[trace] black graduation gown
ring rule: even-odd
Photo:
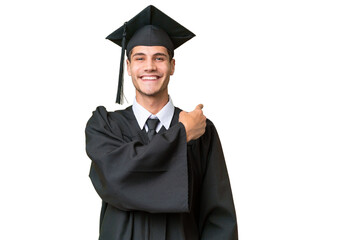
[[[208,119],[205,134],[198,139],[187,143],[184,125],[177,120],[181,110],[176,108],[169,130],[163,129],[149,142],[145,133],[139,127],[131,107],[126,109],[108,113],[105,108],[100,105],[93,113],[86,126],[86,151],[92,162],[89,176],[97,192],[102,199],[102,206],[100,220],[100,240],[233,240],[238,239],[236,217],[228,175],[218,134],[212,122]]]

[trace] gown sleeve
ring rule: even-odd
[[[236,216],[230,183],[223,153],[219,137],[214,125],[210,122],[208,125],[210,134],[208,135],[209,149],[207,157],[206,156],[207,161],[203,179],[203,183],[200,194],[201,200],[199,224],[201,233],[201,240],[238,240],[237,223]]]
[[[115,124],[104,107],[98,107],[89,120],[86,126],[85,132],[86,136],[86,151],[92,162],[89,176],[97,192],[104,202],[108,203],[117,208],[124,211],[144,211],[152,213],[189,212],[188,187],[188,174],[186,140],[186,134],[184,126],[180,123],[176,124],[164,133],[155,135],[151,142],[145,146],[141,141],[125,141],[119,128],[117,123]]]

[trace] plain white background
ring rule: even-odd
[[[98,236],[98,223],[101,203],[88,177],[90,162],[85,153],[85,125],[95,107],[102,104],[109,110],[124,108],[114,103],[121,48],[104,38],[151,3],[194,32],[197,36],[175,52],[176,70],[170,84],[170,91],[174,104],[190,112],[198,103],[203,103],[206,116],[215,123],[221,138],[230,176],[237,213],[240,240],[274,239],[279,240],[360,239],[360,112],[360,70],[360,25],[359,4],[356,0],[248,1],[95,1],[91,0],[29,1],[20,0],[0,3],[0,36],[1,171],[0,175],[1,193],[0,201],[1,239],[80,239],[95,240]],[[125,90],[130,105],[135,93],[127,76]]]

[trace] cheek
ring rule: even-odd
[[[165,64],[167,65],[164,65],[157,69],[161,69],[161,72],[166,73],[168,75],[172,75],[174,73],[174,69],[171,65]]]
[[[130,67],[129,65],[127,69],[128,71],[128,75],[131,76],[136,76],[137,71],[138,71],[136,67],[137,66],[130,65]]]

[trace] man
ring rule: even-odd
[[[98,107],[93,113],[86,126],[86,151],[92,162],[90,172],[90,177],[95,188],[102,200],[102,206],[100,220],[100,240],[232,240],[237,239],[237,223],[230,185],[220,141],[213,123],[205,118],[202,111],[202,104],[198,105],[194,111],[188,113],[174,107],[168,93],[168,83],[175,70],[174,49],[193,37],[192,33],[153,6],[149,6],[107,38],[123,47],[121,62],[117,102],[121,102],[122,94],[122,64],[125,47],[127,54],[127,71],[131,78],[136,90],[136,98],[132,107],[109,113],[104,107]]]

